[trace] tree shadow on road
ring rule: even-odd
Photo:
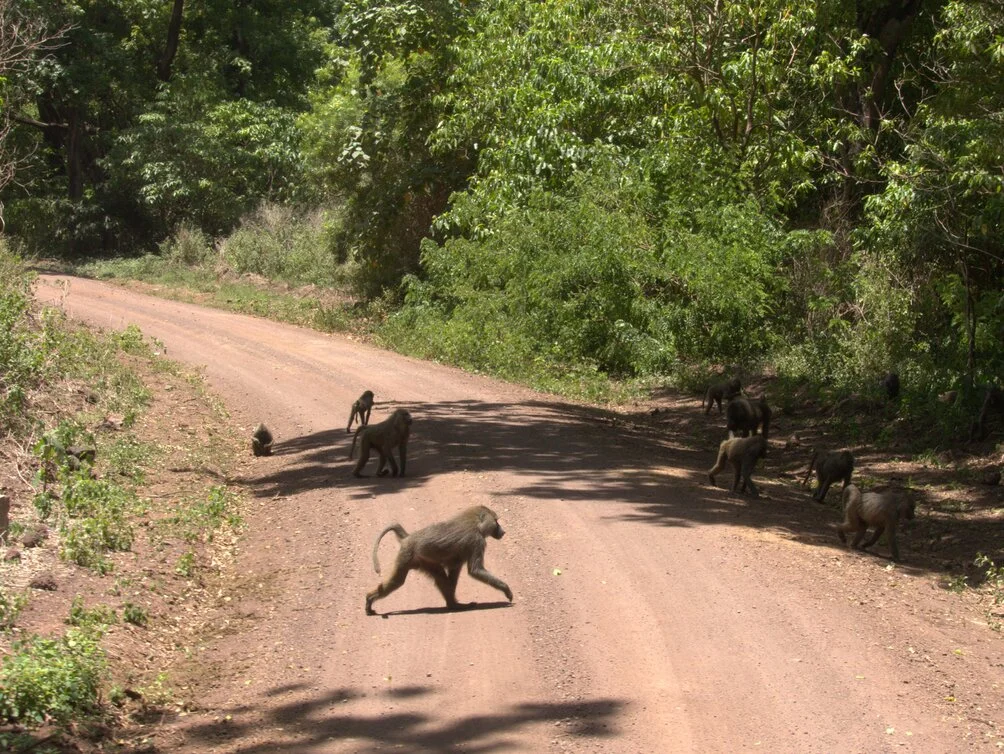
[[[571,747],[576,740],[591,740],[594,745],[617,734],[614,718],[625,705],[622,700],[603,698],[571,703],[526,703],[514,705],[493,714],[438,720],[428,714],[407,711],[372,714],[352,714],[352,705],[367,694],[350,689],[337,689],[321,695],[312,695],[307,687],[297,689],[286,686],[276,693],[265,692],[270,699],[285,693],[294,698],[276,707],[273,702],[264,703],[260,710],[246,705],[217,711],[211,722],[181,723],[188,741],[206,749],[217,747],[242,754],[306,751],[338,741],[355,741],[365,750],[372,748],[396,748],[410,752],[444,752],[461,747],[466,752],[487,752],[512,750],[516,743],[511,736],[530,726],[549,726],[548,737],[565,739]],[[389,705],[437,695],[438,691],[434,686],[410,686],[383,691]]]

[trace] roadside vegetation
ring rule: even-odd
[[[95,333],[66,322],[58,311],[41,309],[31,300],[31,272],[0,243],[0,375],[4,389],[0,412],[2,494],[5,515],[0,545],[0,748],[19,750],[44,743],[51,747],[78,735],[102,737],[145,709],[172,704],[168,672],[187,656],[172,615],[185,610],[188,641],[197,642],[200,612],[209,604],[206,591],[241,527],[239,492],[219,481],[235,462],[236,436],[225,427],[225,413],[201,390],[199,382],[159,355],[157,344],[148,342],[134,327],[115,333]],[[187,425],[192,417],[200,421],[197,429]]]

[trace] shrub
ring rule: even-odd
[[[117,622],[117,616],[113,609],[104,605],[99,605],[89,609],[84,606],[82,597],[78,595],[71,605],[70,612],[66,620],[67,624],[77,627],[86,627],[100,629]]]
[[[0,589],[0,630],[8,630],[14,626],[17,617],[21,610],[27,602],[27,597],[22,594],[10,595],[4,590]]]
[[[30,293],[31,279],[19,258],[9,252],[4,241],[0,239],[0,434],[24,424],[26,397],[41,376],[44,363],[42,352],[38,347],[38,336],[29,326]]]
[[[298,215],[287,207],[276,205],[262,205],[253,215],[244,218],[240,227],[221,242],[221,257],[224,263],[238,273],[260,275],[267,278],[302,284],[338,283],[337,265],[331,250],[321,212],[306,216]]]
[[[61,545],[60,556],[79,565],[105,573],[112,568],[103,555],[109,551],[123,551],[131,549],[134,533],[126,517],[138,506],[135,496],[122,488],[104,481],[78,477],[65,487],[62,500]]]
[[[0,721],[24,725],[38,725],[50,720],[65,724],[75,717],[96,713],[99,706],[99,693],[106,667],[105,656],[98,643],[100,638],[99,632],[88,629],[71,629],[65,636],[55,639],[33,636],[15,643],[10,654],[4,657],[0,670]]]
[[[127,601],[123,606],[123,621],[139,627],[144,627],[148,624],[149,618],[148,611],[143,607]]]
[[[210,239],[200,228],[182,225],[167,239],[159,244],[160,254],[174,263],[190,266],[198,266],[204,264],[212,258],[214,253]]]

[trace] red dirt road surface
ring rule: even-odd
[[[249,460],[247,528],[216,623],[198,658],[213,679],[198,691],[197,709],[157,733],[158,749],[183,752],[736,752],[946,752],[1001,749],[1004,647],[976,604],[939,587],[936,574],[913,561],[909,529],[900,537],[905,564],[891,565],[884,542],[867,555],[848,551],[835,537],[836,509],[813,504],[803,490],[761,469],[763,499],[751,500],[708,485],[707,473],[725,429],[713,413],[699,442],[604,410],[575,404],[487,378],[390,353],[346,338],[151,297],[89,280],[43,276],[37,297],[92,325],[119,330],[132,322],[165,344],[168,357],[200,368],[242,429],[264,420],[277,436],[274,456]],[[366,616],[363,597],[378,581],[369,556],[376,534],[395,520],[411,531],[479,503],[497,511],[507,536],[487,543],[486,567],[512,587],[514,602],[464,573],[456,594],[472,608],[448,612],[431,581],[417,573]],[[414,420],[406,478],[352,478],[345,427],[352,402],[365,388],[375,391],[374,422],[405,406]],[[700,415],[697,399],[664,401],[672,417]],[[379,549],[385,575],[398,548],[390,534]]]

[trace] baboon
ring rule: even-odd
[[[881,380],[881,387],[885,390],[887,397],[891,400],[897,398],[900,392],[900,378],[897,372],[891,371],[885,374]]]
[[[351,432],[352,423],[358,418],[360,425],[364,427],[368,425],[370,415],[374,401],[374,393],[369,390],[365,390],[357,400],[353,402],[346,432]]]
[[[727,462],[732,464],[734,471],[734,478],[732,488],[733,492],[746,492],[748,487],[750,495],[759,498],[759,491],[752,480],[751,475],[758,460],[766,454],[767,448],[767,441],[765,435],[755,435],[751,437],[733,438],[727,439],[721,442],[716,464],[708,471],[710,484],[715,486],[715,476],[725,468]]]
[[[958,401],[958,390],[950,390],[938,395],[938,401],[946,404],[953,405]]]
[[[705,415],[709,414],[714,403],[718,403],[717,404],[720,415],[723,409],[722,404],[723,400],[727,401],[737,396],[741,393],[741,383],[739,378],[734,378],[726,382],[716,383],[709,386],[706,393],[705,397],[702,401],[702,406],[705,410]]]
[[[251,442],[252,452],[255,457],[272,455],[273,435],[263,423],[259,423],[252,434]]]
[[[832,483],[839,480],[843,480],[843,487],[846,488],[851,482],[851,478],[854,466],[854,458],[852,452],[845,450],[821,453],[817,450],[813,454],[803,484],[808,484],[814,465],[818,484],[817,489],[812,498],[819,502],[823,501]]]
[[[843,489],[842,498],[844,505],[844,522],[838,526],[838,535],[841,541],[846,544],[846,532],[856,531],[851,547],[856,548],[860,545],[863,550],[876,543],[884,531],[888,531],[888,539],[893,561],[900,561],[900,556],[896,536],[898,524],[901,518],[914,519],[915,503],[906,496],[903,491],[861,492],[856,485],[851,484]],[[865,542],[861,542],[870,526],[876,530]]]
[[[392,476],[405,476],[407,447],[412,418],[407,410],[398,408],[388,418],[376,424],[357,427],[348,458],[353,458],[356,441],[360,439],[361,455],[353,471],[354,477],[363,477],[362,470],[368,461],[371,449],[376,449],[380,456],[376,475],[382,476],[386,474],[385,464],[389,463]],[[395,447],[400,451],[400,469],[393,454]]]
[[[764,438],[768,436],[771,411],[764,395],[755,401],[742,397],[733,398],[728,404],[725,411],[729,436],[734,437],[741,433],[743,437],[755,434],[759,425]]]
[[[376,573],[380,573],[378,550],[381,539],[387,533],[393,531],[401,544],[392,572],[378,586],[366,595],[366,613],[373,615],[372,602],[383,598],[403,585],[410,570],[417,569],[432,577],[445,600],[448,608],[458,608],[455,594],[459,576],[465,562],[472,577],[501,591],[511,603],[513,596],[508,585],[487,571],[484,565],[484,557],[487,535],[500,540],[505,534],[498,521],[498,516],[484,505],[469,508],[448,521],[432,524],[409,535],[399,523],[390,524],[377,536],[373,549],[373,563]]]

